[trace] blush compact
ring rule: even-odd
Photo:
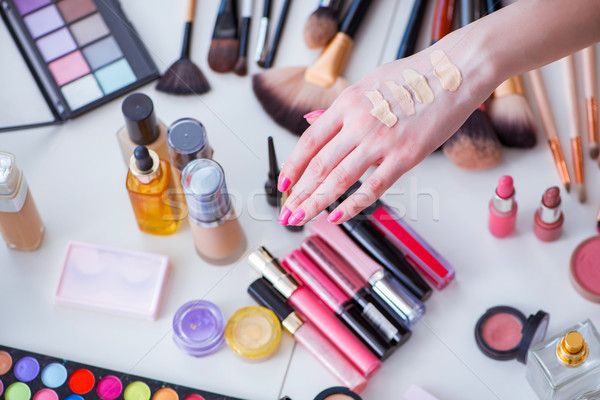
[[[324,390],[317,395],[313,400],[362,400],[360,396],[346,387],[340,386],[334,386],[336,387],[331,387]]]
[[[549,314],[541,310],[527,317],[520,311],[512,307],[506,306],[497,306],[487,310],[479,319],[475,328],[475,339],[480,350],[487,356],[496,360],[508,360],[515,359],[526,364],[528,349],[544,340],[549,321]]]

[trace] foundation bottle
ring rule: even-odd
[[[5,152],[0,152],[0,232],[9,248],[22,251],[30,251],[38,249],[43,239],[44,227],[23,172],[17,167],[15,155]]]
[[[549,400],[571,400],[576,399],[599,388],[600,364],[600,337],[592,322],[588,319],[568,329],[530,349],[527,362],[527,378],[530,384],[540,399]]]
[[[232,206],[230,198],[227,192],[224,173],[220,165],[211,159],[198,159],[189,162],[182,172],[181,183],[185,196],[188,208],[188,215],[196,250],[203,259],[212,264],[222,265],[231,263],[242,255],[246,246],[246,239]]]
[[[125,126],[117,132],[117,136],[120,146],[125,164],[129,165],[130,158],[135,148],[141,145],[145,146],[150,150],[156,152],[161,160],[169,160],[169,155],[166,140],[166,134],[167,128],[165,124],[158,120],[155,114],[152,100],[146,95],[142,93],[133,93],[126,97],[122,104],[122,111],[125,121]]]
[[[139,228],[144,232],[159,235],[170,235],[176,231],[180,222],[183,217],[182,206],[168,197],[174,189],[173,181],[169,161],[161,160],[155,151],[148,150],[145,146],[137,146],[130,159],[129,170],[127,176],[126,185]]]

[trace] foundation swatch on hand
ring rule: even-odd
[[[402,72],[406,85],[411,89],[414,94],[417,101],[421,103],[427,104],[431,104],[434,99],[434,94],[428,82],[426,77],[422,74],[412,69],[406,69]]]
[[[365,91],[364,94],[369,100],[372,104],[373,108],[370,112],[371,114],[388,127],[390,128],[394,126],[398,120],[397,116],[393,113],[392,113],[389,102],[384,99],[382,93],[376,89],[371,91]]]
[[[452,92],[456,91],[462,82],[462,76],[460,70],[453,64],[445,53],[441,50],[435,50],[430,55],[430,59],[433,69],[434,74],[438,79],[444,89]]]
[[[415,114],[415,105],[411,94],[409,90],[402,85],[398,85],[395,81],[387,81],[386,84],[393,96],[397,101],[404,115],[410,116]]]

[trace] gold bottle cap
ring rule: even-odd
[[[588,351],[587,345],[581,333],[574,331],[570,331],[559,341],[557,348],[557,356],[559,360],[568,366],[577,366],[587,359]]]
[[[285,330],[289,332],[290,334],[294,335],[297,330],[304,324],[304,322],[300,316],[295,312],[291,312],[282,322],[282,324]]]

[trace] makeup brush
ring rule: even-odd
[[[540,71],[536,69],[528,72],[528,74],[541,118],[557,171],[566,191],[570,192],[570,179],[561,146],[558,137],[557,129],[553,118],[551,109],[544,86]]]
[[[313,64],[309,68],[299,67],[276,69],[253,75],[253,89],[257,98],[266,112],[281,126],[298,135],[302,134],[309,125],[302,116],[313,110],[327,109],[344,89],[349,86],[348,82],[340,76],[351,50],[353,43],[353,38],[369,7],[372,2],[368,0],[354,0],[343,19],[340,30]]]
[[[338,31],[338,22],[341,3],[341,0],[321,0],[318,7],[309,17],[306,22],[304,29],[304,38],[306,45],[309,49],[315,49],[324,47],[335,35]]]
[[[285,0],[282,6],[279,19],[276,28],[273,39],[265,60],[263,67],[265,68],[269,68],[272,66],[283,30],[287,17],[291,0]]]
[[[580,134],[580,125],[578,107],[578,99],[576,83],[574,59],[573,54],[562,59],[566,95],[569,111],[569,127],[573,166],[575,173],[575,183],[579,201],[583,204],[586,200],[586,193],[584,181],[584,175],[582,145]]]
[[[414,54],[416,43],[422,23],[428,1],[426,0],[415,0],[407,24],[395,59],[400,59]]]
[[[240,28],[240,36],[238,57],[233,71],[239,76],[245,76],[247,73],[247,51],[253,6],[253,0],[244,0],[242,4],[242,8]]]
[[[594,45],[582,50],[583,62],[584,92],[586,101],[586,108],[589,152],[590,157],[594,159],[598,158],[599,154],[598,139],[598,109],[596,92],[597,82],[596,73]]]
[[[455,0],[437,0],[436,2],[432,24],[431,44],[435,43],[447,34],[451,32],[454,15],[455,5]],[[469,5],[466,7],[472,8],[469,0]],[[462,2],[466,4],[468,2],[464,1]]]
[[[490,168],[498,164],[502,158],[502,147],[492,126],[487,115],[484,112],[484,104],[474,111],[457,131],[442,147],[445,155],[456,165],[461,168],[473,170],[481,170]],[[470,0],[462,0],[461,4],[463,10],[468,10],[461,17],[461,23],[465,25],[469,23],[468,17],[473,18],[473,12]]]
[[[210,86],[207,80],[201,71],[190,59],[190,47],[193,23],[195,16],[196,0],[189,0],[186,15],[183,41],[181,54],[179,59],[171,65],[158,81],[156,87],[157,90],[167,93],[183,95],[192,94],[202,94],[210,91]]]
[[[527,100],[524,95],[523,86],[520,76],[516,76],[508,79],[498,86],[494,92],[490,103],[489,112],[490,119],[500,141],[504,146],[522,148],[532,148],[537,142],[535,121],[530,107]],[[502,6],[501,0],[486,0],[486,10],[481,11],[484,14],[499,10]]]
[[[237,0],[221,0],[214,29],[210,48],[208,56],[208,63],[211,69],[216,72],[223,73],[233,71],[237,60],[239,43],[238,31]]]
[[[257,43],[255,51],[254,61],[260,66],[264,65],[266,59],[267,51],[267,43],[268,31],[270,23],[271,0],[264,0],[263,7],[263,14],[260,20],[258,36],[257,37]]]

